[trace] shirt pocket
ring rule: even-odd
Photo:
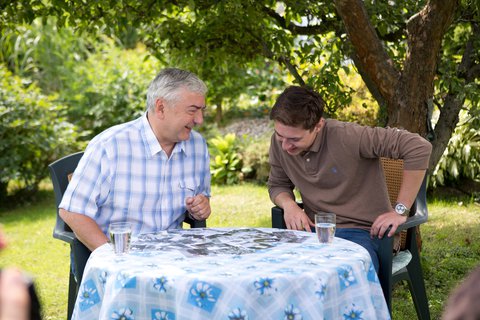
[[[196,195],[200,192],[200,188],[196,182],[193,178],[185,178],[187,179],[180,180],[178,184],[179,191],[183,194],[184,198],[187,197],[191,197]]]

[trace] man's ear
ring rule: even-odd
[[[166,108],[165,104],[165,100],[160,98],[159,98],[155,100],[155,107],[154,112],[156,117],[158,117],[163,118],[164,116],[165,108]]]
[[[315,131],[318,132],[322,129],[325,123],[325,119],[322,117],[321,117],[317,124],[315,126]]]

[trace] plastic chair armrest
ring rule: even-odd
[[[60,231],[56,229],[55,229],[53,233],[53,237],[56,239],[58,239],[66,242],[70,244],[76,239],[76,237],[74,233],[69,231]]]
[[[398,226],[396,233],[398,233],[401,231],[406,230],[424,223],[427,221],[427,217],[423,216],[415,215],[416,216],[409,217],[406,222]]]

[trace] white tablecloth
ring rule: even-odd
[[[131,253],[121,256],[115,255],[110,245],[104,245],[93,252],[87,264],[76,302],[73,319],[122,319],[126,320],[157,319],[193,320],[198,319],[260,319],[390,319],[389,314],[378,279],[367,251],[354,243],[338,238],[330,245],[319,244],[314,233],[262,228],[219,229],[207,228],[201,229],[178,230],[142,235],[133,240]]]

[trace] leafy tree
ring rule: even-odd
[[[82,30],[103,28],[110,33],[119,35],[133,29],[137,30],[138,39],[145,43],[158,57],[174,51],[178,59],[188,59],[191,64],[199,63],[204,71],[210,70],[213,76],[222,75],[219,71],[226,65],[237,65],[242,68],[260,57],[275,61],[288,70],[298,84],[315,86],[326,98],[332,111],[349,103],[352,89],[339,78],[339,69],[348,69],[348,63],[352,62],[380,106],[386,125],[402,127],[432,139],[434,148],[430,163],[433,169],[443,153],[458,121],[458,113],[466,101],[471,102],[473,112],[479,108],[479,87],[480,63],[479,0],[377,1],[370,0],[302,1],[244,0],[199,0],[153,1],[127,0],[112,2],[91,2],[87,4],[82,0],[66,0],[36,1],[21,0],[1,5],[0,23],[7,25],[18,20],[31,21],[34,17],[56,15],[60,24],[72,25]],[[438,122],[433,127],[430,117],[436,107],[439,112]]]

